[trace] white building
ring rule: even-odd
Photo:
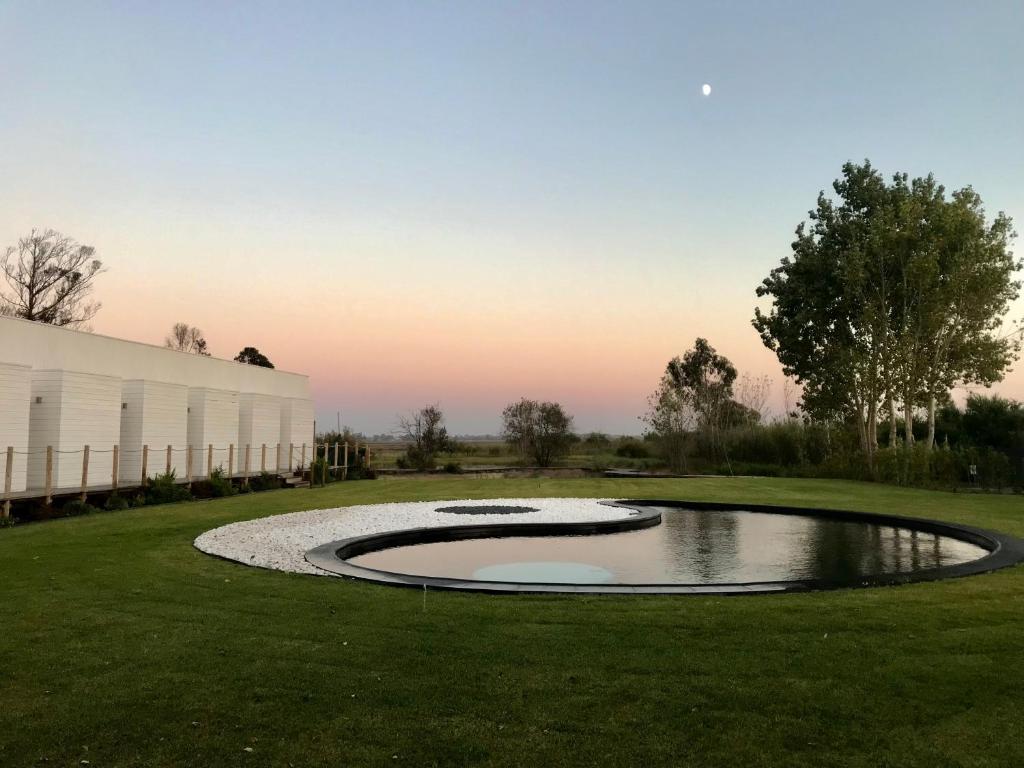
[[[242,392],[239,397],[239,425],[238,444],[242,452],[242,461],[241,468],[252,472],[273,471],[277,469],[276,463],[277,449],[281,432],[281,418],[282,398],[253,392]],[[250,447],[249,462],[246,466],[246,446]]]
[[[110,484],[113,478],[113,453],[120,440],[121,380],[112,376],[56,369],[32,370],[29,430],[28,488],[44,488],[48,462],[51,470],[51,488],[73,487],[81,484],[85,445],[90,447],[88,474],[93,485]]]
[[[177,478],[185,478],[187,473],[188,396],[189,388],[183,385],[135,379],[122,381],[120,424],[120,459],[119,474],[121,481],[127,484],[141,479],[144,448],[148,449],[146,459],[146,476],[173,470]],[[192,473],[196,474],[193,458]]]
[[[282,447],[282,465],[284,469],[291,469],[299,465],[302,459],[300,447],[304,443],[309,443],[308,434],[308,425],[313,422],[314,414],[312,401],[307,399],[293,398],[282,398],[279,442]],[[312,455],[311,448],[307,453],[307,461]],[[291,457],[288,451],[293,451]]]
[[[188,393],[188,417],[187,442],[199,456],[193,458],[193,473],[199,475],[206,475],[209,469],[207,465],[212,445],[212,468],[220,468],[225,472],[242,469],[237,453],[237,441],[239,429],[239,396],[238,392],[202,387],[190,387]],[[236,445],[235,449],[229,448],[232,444]]]
[[[47,446],[52,449],[51,488],[73,488],[81,484],[84,445],[90,447],[88,486],[110,485],[113,471],[113,446],[118,446],[120,456],[118,470],[119,485],[137,484],[141,478],[141,447],[148,446],[147,475],[165,472],[168,445],[172,446],[172,467],[180,479],[185,475],[188,445],[193,447],[192,476],[204,477],[211,445],[214,465],[228,468],[230,454],[235,473],[244,470],[245,444],[250,444],[250,471],[259,472],[265,443],[267,471],[275,471],[279,443],[313,444],[313,411],[308,376],[176,351],[156,346],[0,316],[0,472],[5,471],[7,446],[13,446],[12,491],[45,486]],[[282,468],[287,468],[287,445],[281,446]]]
[[[8,483],[13,492],[23,491],[26,487],[26,473],[29,436],[29,413],[31,389],[31,368],[27,366],[0,362],[0,434],[3,438],[0,442],[0,472],[1,482]],[[6,476],[6,454],[9,446],[13,451],[9,482]],[[0,484],[0,492],[5,487]]]

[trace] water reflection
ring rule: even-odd
[[[859,522],[845,522],[806,516],[736,511],[705,511],[665,508],[660,526],[637,531],[594,536],[517,537],[444,542],[393,548],[352,558],[354,564],[398,573],[466,579],[481,578],[480,573],[517,573],[516,581],[545,581],[539,570],[542,563],[570,563],[610,572],[614,584],[697,584],[821,579],[836,583],[854,583],[870,575],[907,573],[975,560],[987,552],[971,544],[933,534]],[[538,573],[531,576],[530,563],[538,564]]]

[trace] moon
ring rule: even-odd
[[[704,83],[701,88],[702,93],[705,97],[710,96],[712,89],[710,84]]]

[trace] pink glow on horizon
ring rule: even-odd
[[[642,311],[626,304],[594,310],[581,303],[558,313],[534,306],[529,313],[518,313],[507,306],[486,314],[452,307],[447,312],[427,311],[414,301],[345,313],[300,304],[293,312],[255,310],[249,301],[181,301],[183,294],[141,290],[129,299],[115,294],[93,324],[98,332],[159,344],[172,321],[186,318],[203,329],[215,356],[231,358],[242,346],[256,345],[281,368],[309,374],[320,423],[334,426],[335,412],[341,410],[343,422],[368,433],[392,431],[398,414],[437,401],[446,412],[453,433],[493,433],[498,431],[500,408],[521,396],[561,401],[576,417],[577,429],[639,434],[647,400],[672,355],[681,354],[699,334],[706,337],[744,373],[774,379],[769,407],[776,413],[783,411],[780,367],[749,325],[749,307],[718,308],[717,317],[698,322],[685,311]],[[1010,397],[1024,398],[1024,374],[1016,370],[993,390]]]

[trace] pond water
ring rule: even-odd
[[[620,533],[579,536],[503,537],[408,545],[364,554],[348,560],[354,565],[407,575],[489,581],[561,584],[715,584],[784,581],[823,581],[835,584],[854,584],[866,577],[910,573],[972,561],[989,554],[984,548],[953,538],[896,527],[802,515],[765,513],[740,510],[712,511],[662,508],[662,524],[650,528]]]

